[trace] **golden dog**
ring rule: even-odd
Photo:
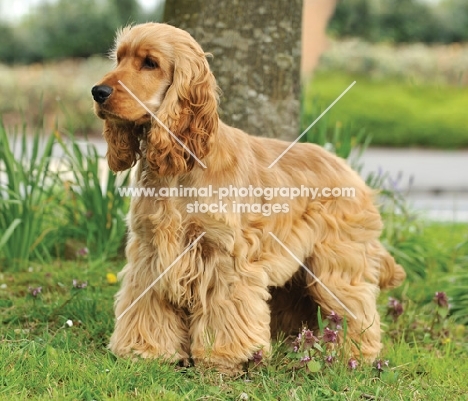
[[[193,358],[195,362],[213,365],[222,370],[233,371],[260,350],[268,356],[273,332],[297,333],[302,324],[313,325],[318,303],[324,313],[334,312],[347,318],[349,352],[372,361],[381,349],[381,331],[376,299],[380,289],[400,285],[406,274],[379,242],[383,222],[374,203],[374,193],[343,160],[313,144],[296,144],[269,168],[289,144],[283,141],[252,136],[219,121],[217,85],[202,49],[187,32],[165,24],[148,23],[124,28],[118,33],[113,54],[117,66],[92,89],[96,114],[104,120],[104,135],[108,144],[107,161],[115,173],[135,166],[134,186],[142,188],[213,188],[213,193],[196,194],[186,197],[133,197],[128,218],[129,236],[126,252],[128,263],[119,275],[122,285],[115,302],[116,324],[109,348],[118,355],[138,354],[144,357],[174,359]],[[244,197],[236,193],[223,199],[226,210],[193,211],[193,204],[219,204],[219,198],[214,193],[222,188],[298,188],[302,185],[311,188],[354,188],[354,197],[298,197],[287,200],[278,193],[268,199],[251,193]],[[245,205],[280,205],[282,210],[269,214],[245,209]],[[244,213],[237,212],[235,206],[243,203]],[[309,275],[298,260],[314,274]]]

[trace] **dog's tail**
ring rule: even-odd
[[[380,266],[379,285],[381,289],[389,289],[397,287],[405,280],[406,274],[402,266],[396,263],[394,259],[381,244],[381,261]]]

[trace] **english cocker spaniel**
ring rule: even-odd
[[[152,196],[132,196],[128,222],[129,233],[126,254],[128,262],[119,275],[122,284],[115,301],[116,324],[109,346],[115,354],[181,360],[192,358],[197,363],[233,372],[258,351],[268,357],[272,334],[298,332],[303,325],[315,326],[318,304],[324,315],[333,312],[347,318],[346,350],[371,361],[381,350],[381,331],[376,299],[380,289],[400,285],[406,274],[379,242],[383,222],[374,203],[374,193],[344,161],[315,144],[297,143],[281,156],[289,144],[283,141],[250,136],[241,130],[228,126],[219,119],[217,85],[201,47],[187,32],[165,24],[148,23],[124,28],[118,33],[112,54],[117,66],[92,88],[95,112],[104,122],[104,136],[108,144],[107,159],[110,168],[116,172],[135,167],[133,189],[152,189]],[[353,196],[336,196],[341,188],[353,188]],[[169,190],[179,191],[179,196],[166,196]]]

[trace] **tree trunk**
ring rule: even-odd
[[[213,54],[210,64],[222,92],[220,107],[220,117],[227,123],[251,134],[293,140],[299,135],[300,110],[301,23],[302,0],[273,0],[261,2],[249,0],[167,0],[164,19],[168,23],[186,30],[199,42],[205,51]]]

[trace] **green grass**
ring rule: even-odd
[[[119,286],[106,281],[106,273],[115,273],[123,267],[124,259],[110,263],[81,260],[32,265],[28,272],[6,271],[0,275],[0,317],[2,321],[0,336],[0,399],[16,400],[31,399],[81,400],[126,399],[189,400],[239,400],[247,394],[250,400],[352,400],[372,399],[381,400],[463,400],[468,392],[468,363],[467,352],[468,334],[465,327],[445,319],[442,326],[429,325],[435,313],[431,301],[434,291],[446,291],[450,297],[450,282],[442,280],[455,268],[457,258],[456,245],[466,239],[466,225],[436,225],[428,226],[421,234],[426,242],[439,246],[425,257],[429,267],[424,280],[409,282],[392,294],[403,300],[406,312],[395,322],[385,316],[382,359],[389,360],[389,367],[380,373],[374,367],[362,365],[355,370],[349,370],[344,363],[339,362],[316,373],[311,373],[302,368],[291,368],[286,347],[277,343],[272,361],[265,366],[252,368],[247,376],[234,378],[222,377],[216,372],[192,368],[182,369],[160,361],[118,359],[105,348],[113,327],[112,297]],[[379,302],[384,317],[388,295],[383,293]],[[73,288],[73,279],[88,282],[85,289]],[[43,287],[37,298],[30,294],[29,288]],[[436,264],[442,252],[447,264]],[[74,323],[71,328],[65,323],[70,319]]]
[[[461,272],[465,272],[465,278],[468,265],[468,260],[466,256],[466,247],[468,243],[468,232],[466,223],[445,223],[429,224],[425,222],[409,226],[402,234],[398,241],[407,245],[410,250],[397,246],[398,250],[403,250],[406,255],[419,252],[418,259],[410,258],[411,263],[424,264],[424,274],[418,278],[414,272],[418,270],[404,259],[399,260],[397,256],[397,261],[404,266],[407,272],[412,271],[411,280],[393,292],[399,296],[407,291],[412,301],[418,304],[424,304],[429,302],[436,291],[445,291],[451,299],[456,295],[457,283],[452,280]]]
[[[304,108],[305,112],[315,107],[313,99],[318,98],[325,108],[355,80],[356,84],[330,111],[332,120],[339,120],[345,123],[352,122],[355,126],[365,128],[367,133],[372,134],[372,144],[397,147],[418,146],[441,148],[468,148],[468,114],[465,109],[468,102],[468,87],[441,86],[426,84],[417,84],[394,78],[371,79],[364,75],[352,74],[344,72],[318,72],[305,88],[304,96],[305,102]]]

